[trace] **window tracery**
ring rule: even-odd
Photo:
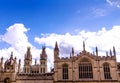
[[[68,79],[68,64],[63,64],[62,69],[62,73],[63,79]]]
[[[93,72],[92,65],[87,58],[83,58],[80,63],[79,66],[79,70],[78,68],[79,74],[79,79],[92,79],[93,77]]]
[[[108,63],[104,63],[106,64],[103,64],[104,76],[105,79],[112,79],[110,73],[110,68]]]

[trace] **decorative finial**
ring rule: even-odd
[[[3,63],[3,57],[1,57],[1,63]]]
[[[108,52],[106,52],[106,56],[108,56]]]
[[[110,48],[110,56],[112,56],[112,52]]]
[[[1,60],[3,60],[3,57],[1,57]]]
[[[54,51],[54,60],[58,59],[59,57],[59,50],[58,45],[56,40]]]
[[[19,59],[19,65],[21,63],[21,59]]]
[[[70,52],[70,57],[71,59],[72,55]]]
[[[13,52],[11,52],[11,56],[10,59],[13,59]]]
[[[35,66],[37,62],[37,59],[35,59]]]
[[[116,55],[116,51],[114,46],[113,45],[113,51],[115,57]]]
[[[44,52],[46,48],[45,46],[42,46],[42,51]]]
[[[93,50],[93,55],[95,55],[94,51]]]
[[[96,56],[98,56],[98,49],[96,45]]]
[[[45,49],[47,48],[44,46],[42,46],[42,53],[40,54],[40,58],[43,59],[47,59],[47,55]]]
[[[83,40],[83,49],[85,52],[85,42]]]
[[[14,59],[16,60],[18,58],[15,57]]]
[[[58,45],[56,40],[54,51],[55,50],[59,50]]]
[[[13,52],[11,52],[12,57],[13,56]]]
[[[27,59],[31,60],[32,58],[31,51],[31,47],[27,47],[27,50],[25,55],[25,59]]]
[[[31,47],[30,48],[28,45],[27,50],[30,51]]]
[[[74,55],[74,48],[72,48],[72,58]]]

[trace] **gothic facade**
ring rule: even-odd
[[[95,53],[91,53],[85,50],[85,44],[83,41],[83,50],[79,53],[76,55],[75,55],[73,47],[70,54],[70,57],[62,58],[59,55],[59,48],[57,42],[55,43],[54,54],[54,68],[49,72],[47,72],[47,56],[46,52],[45,47],[42,47],[42,51],[40,55],[40,64],[36,64],[36,59],[34,65],[32,65],[32,56],[30,47],[27,48],[24,59],[24,65],[21,72],[21,60],[19,60],[19,63],[17,63],[16,58],[17,57],[13,58],[13,54],[11,51],[11,55],[9,59],[7,59],[4,63],[4,59],[5,58],[1,57],[0,66],[0,83],[120,83],[120,63],[116,61],[116,51],[114,46],[113,49],[114,50],[110,50],[110,54],[106,53],[106,56],[102,56],[98,55],[98,48],[96,47]]]

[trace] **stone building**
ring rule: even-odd
[[[98,55],[98,48],[96,47],[95,53],[91,53],[85,50],[85,44],[83,41],[83,50],[76,55],[75,55],[73,47],[70,54],[70,57],[62,58],[59,55],[59,48],[57,42],[55,43],[54,54],[54,68],[49,72],[47,72],[47,56],[46,52],[45,47],[42,47],[42,51],[40,55],[40,64],[36,64],[36,59],[34,65],[32,65],[32,56],[30,47],[28,47],[26,53],[25,53],[23,70],[21,72],[21,59],[17,65],[16,56],[14,59],[13,57],[13,52],[11,52],[11,54],[10,58],[5,61],[5,64],[3,60],[4,60],[2,56],[0,62],[0,83],[120,83],[120,63],[116,61],[116,51],[114,46],[112,51],[111,49],[110,52],[111,53],[106,53],[106,56],[102,56]]]

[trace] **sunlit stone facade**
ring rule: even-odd
[[[59,48],[57,42],[55,44],[54,53],[53,58],[54,56],[54,68],[49,72],[47,72],[47,56],[46,52],[45,47],[42,47],[42,51],[40,55],[40,64],[36,64],[36,59],[34,65],[32,65],[32,56],[30,47],[27,48],[24,59],[24,65],[21,72],[21,60],[19,60],[19,63],[17,63],[16,58],[17,57],[13,58],[13,52],[11,52],[11,54],[10,58],[5,61],[5,63],[4,64],[4,59],[0,54],[1,59],[0,64],[0,83],[120,83],[120,63],[116,61],[116,51],[114,46],[112,51],[111,49],[110,52],[111,53],[106,53],[106,56],[100,56],[98,53],[98,48],[96,47],[95,53],[89,53],[85,48],[85,44],[83,41],[83,50],[76,55],[74,53],[74,49],[72,48],[70,55],[70,57],[63,58],[59,56]]]

